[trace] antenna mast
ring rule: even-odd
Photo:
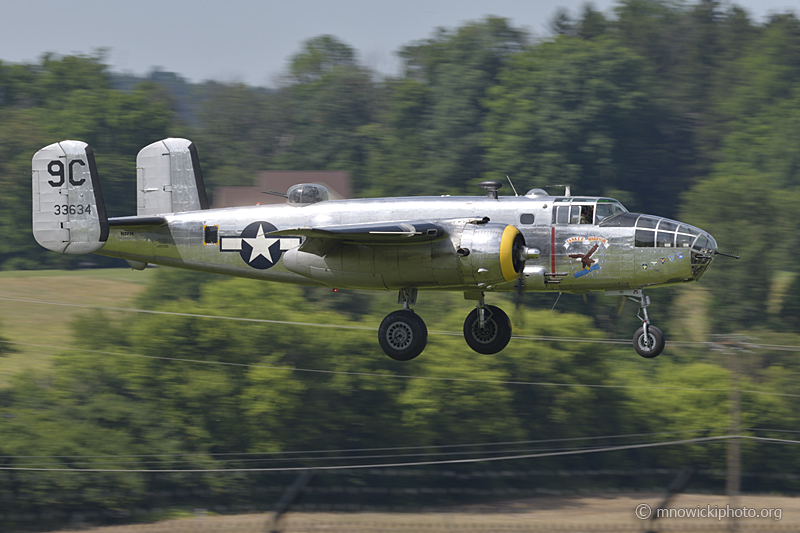
[[[514,192],[515,196],[519,196],[508,174],[507,177],[509,183],[511,187]]]

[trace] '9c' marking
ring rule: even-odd
[[[63,162],[57,160],[53,160],[48,163],[47,168],[48,172],[51,176],[58,177],[59,181],[48,180],[48,183],[53,187],[60,187],[64,185],[66,176]],[[85,167],[85,163],[79,159],[74,159],[69,164],[69,171],[68,175],[69,183],[74,186],[79,186],[86,182],[85,178],[78,181],[74,180],[74,165],[78,164]]]

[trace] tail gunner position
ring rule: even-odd
[[[552,196],[537,188],[522,196],[498,197],[501,182],[487,181],[478,184],[488,191],[483,197],[420,197],[329,200],[326,188],[313,184],[298,184],[288,191],[286,204],[216,209],[209,209],[195,147],[186,139],[169,138],[143,148],[137,158],[137,216],[107,218],[92,149],[81,141],[63,141],[43,148],[33,156],[33,233],[39,244],[52,251],[70,254],[94,253],[125,259],[134,269],[144,269],[148,263],[295,284],[347,288],[397,291],[402,309],[389,314],[380,325],[379,342],[385,353],[395,360],[409,360],[420,354],[428,341],[425,322],[411,310],[420,289],[458,291],[477,304],[464,323],[464,339],[474,351],[485,354],[497,353],[507,345],[513,333],[508,316],[499,308],[485,303],[485,294],[518,290],[581,293],[596,291],[632,298],[639,303],[642,326],[634,335],[634,348],[642,357],[657,357],[665,347],[664,334],[648,320],[647,308],[651,300],[642,293],[645,288],[700,280],[719,251],[713,236],[697,228],[665,218],[628,212],[618,201],[608,198],[563,196]]]

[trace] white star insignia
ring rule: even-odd
[[[279,239],[275,238],[267,238],[264,232],[263,225],[259,225],[259,229],[255,238],[247,238],[241,239],[252,247],[252,251],[248,263],[251,263],[260,256],[265,257],[270,263],[274,263],[270,249]]]

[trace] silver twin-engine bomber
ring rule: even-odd
[[[121,258],[138,270],[154,264],[288,283],[345,288],[397,291],[403,308],[386,316],[379,330],[379,343],[389,357],[409,361],[423,351],[428,337],[425,323],[410,309],[420,289],[459,291],[477,304],[464,323],[464,336],[471,349],[490,355],[504,349],[511,337],[511,322],[501,309],[484,303],[485,292],[546,291],[581,293],[598,290],[635,299],[640,305],[643,325],[634,335],[634,347],[643,357],[656,357],[664,348],[664,335],[647,318],[649,299],[641,289],[700,280],[718,252],[714,237],[698,228],[656,216],[630,213],[615,199],[592,197],[555,196],[535,188],[523,196],[497,196],[502,183],[489,180],[480,184],[488,193],[478,197],[421,197],[331,200],[323,185],[297,184],[287,191],[287,204],[209,209],[195,146],[186,139],[163,139],[144,148],[137,158],[137,216],[107,218],[91,147],[79,141],[63,141],[43,148],[33,156],[33,230],[36,240],[48,250],[71,254],[94,253]]]

